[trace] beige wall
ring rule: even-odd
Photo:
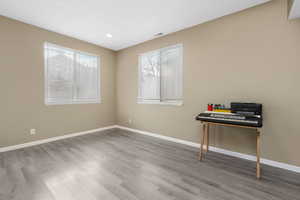
[[[118,124],[121,125],[195,142],[199,142],[200,124],[194,120],[194,116],[205,110],[207,103],[228,103],[232,101],[250,101],[264,103],[264,126],[262,132],[262,156],[267,159],[294,164],[300,166],[300,129],[299,122],[300,110],[299,106],[300,98],[299,88],[300,82],[299,76],[300,72],[300,20],[287,21],[287,0],[274,0],[266,4],[210,22],[138,45],[118,52],[117,58],[117,108]],[[138,54],[181,42],[184,46],[184,106],[145,105],[137,104],[138,84]],[[240,152],[253,154],[255,150],[255,138],[253,132],[234,128],[213,128],[212,133],[218,130],[219,134],[213,134],[211,141],[214,146]],[[132,124],[127,123],[132,118]]]
[[[116,57],[115,52],[78,40],[48,31],[10,19],[5,18],[0,16],[0,92],[1,96],[0,105],[0,147],[22,143],[45,138],[98,128],[115,124],[115,67]],[[68,105],[60,105],[46,106],[44,103],[44,73],[43,44],[45,41],[61,45],[67,47],[99,55],[101,58],[101,84],[102,104]],[[29,135],[29,129],[37,128],[37,134],[33,136]]]

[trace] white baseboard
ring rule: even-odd
[[[49,143],[50,142],[64,139],[78,136],[93,133],[98,132],[115,128],[117,128],[117,126],[115,125],[111,126],[109,126],[96,129],[80,132],[68,134],[61,136],[53,137],[45,139],[35,141],[21,144],[11,146],[3,147],[0,148],[0,152],[3,152],[10,151],[23,148],[37,145],[45,143]]]
[[[177,143],[183,144],[194,147],[199,148],[201,144],[197,143],[191,142],[175,138],[161,135],[145,131],[130,128],[122,126],[116,125],[116,128],[133,132],[141,134],[158,138],[165,140],[171,141]],[[261,163],[271,166],[284,169],[291,171],[300,173],[300,167],[298,166],[288,164],[267,159],[261,158]],[[209,147],[210,150],[214,152],[222,153],[223,154],[240,158],[252,161],[256,161],[256,156],[240,153],[227,150],[215,147]]]

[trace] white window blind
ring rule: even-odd
[[[45,104],[61,104],[84,103],[100,103],[100,60],[98,56],[62,47],[49,43],[45,43],[44,47],[45,59]]]
[[[174,104],[178,105],[182,104],[182,47],[181,43],[173,46],[145,53],[139,56],[139,90],[138,103],[149,103],[170,104]]]

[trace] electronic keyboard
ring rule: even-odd
[[[225,124],[229,124],[242,126],[261,127],[262,127],[262,119],[261,115],[247,115],[228,113],[230,114],[225,113],[207,112],[203,112],[205,113],[200,113],[196,118],[196,120],[207,122],[221,123]]]

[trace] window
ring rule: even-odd
[[[183,48],[181,44],[145,53],[139,56],[139,90],[138,103],[147,103],[161,104],[182,105],[182,51]]]
[[[45,102],[47,105],[52,104],[65,104],[88,103],[100,103],[100,60],[98,56],[62,47],[49,43],[45,43],[44,47],[45,61]]]

